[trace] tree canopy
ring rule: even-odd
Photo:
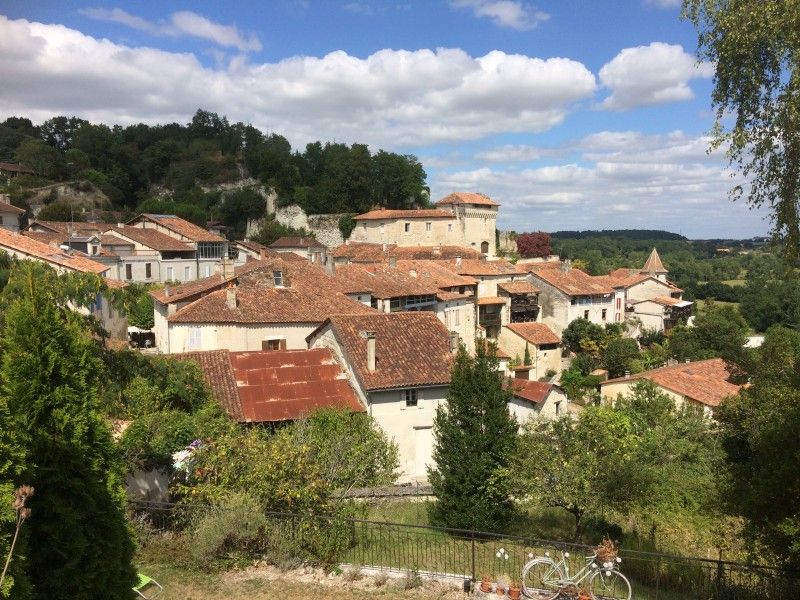
[[[683,16],[693,22],[698,31],[699,56],[715,65],[714,88],[711,97],[717,116],[712,148],[726,148],[730,162],[747,178],[747,183],[732,188],[732,199],[745,198],[751,206],[766,206],[771,208],[774,232],[785,240],[788,253],[797,255],[800,245],[800,112],[800,5],[797,0],[683,0]]]

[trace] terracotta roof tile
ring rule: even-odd
[[[268,246],[272,248],[325,248],[325,246],[312,237],[308,236],[301,237],[299,236],[286,236],[278,239]]]
[[[225,239],[205,229],[175,215],[142,214],[127,223],[131,224],[148,220],[158,224],[194,242],[225,242]]]
[[[737,394],[741,387],[728,381],[731,374],[724,360],[720,358],[706,360],[687,363],[680,363],[636,374],[629,377],[611,379],[601,383],[601,387],[608,384],[641,379],[648,379],[653,381],[658,385],[708,406],[717,407],[725,397]]]
[[[0,227],[0,247],[19,252],[32,258],[74,271],[102,274],[109,269],[109,267],[84,257],[73,252],[69,254],[59,249],[21,234],[15,233]]]
[[[36,232],[27,230],[22,232],[23,235],[37,241],[57,248],[61,243],[67,239],[67,235],[50,231],[44,231]]]
[[[69,222],[40,220],[37,219],[30,222],[26,230],[29,231],[37,226],[50,231],[64,234],[68,236],[70,233],[81,234],[101,233],[115,226],[115,224],[111,223]]]
[[[656,248],[653,249],[641,271],[643,273],[668,273],[662,262]]]
[[[448,245],[438,246],[398,246],[394,244],[379,244],[360,242],[350,242],[337,247],[332,253],[333,258],[348,258],[353,262],[383,262],[391,258],[410,260],[450,260],[459,256],[463,258],[480,258],[481,254],[478,250],[469,247]]]
[[[117,235],[161,252],[192,252],[196,250],[189,244],[176,239],[155,229],[148,229],[127,225],[121,228],[116,226],[108,230]]]
[[[511,323],[504,326],[527,341],[534,345],[553,344],[559,344],[561,341],[560,337],[554,332],[544,323],[529,322],[527,323]]]
[[[505,305],[507,299],[500,297],[481,297],[483,298],[478,298],[477,303],[479,306],[488,305]]]
[[[22,165],[13,163],[4,162],[0,162],[0,171],[13,172],[29,174],[33,174],[34,171]]]
[[[454,192],[436,202],[436,206],[455,204],[469,204],[485,206],[500,206],[500,204],[487,196],[480,193]]]
[[[545,401],[554,386],[553,384],[533,380],[515,379],[511,379],[509,384],[513,391],[515,397],[528,401],[534,404],[539,404]]]
[[[368,315],[333,316],[316,331],[325,327],[328,322],[341,346],[346,358],[364,389],[373,390],[449,384],[453,357],[450,350],[449,332],[432,312],[375,313]],[[362,335],[362,331],[371,331],[376,333],[376,370],[371,373],[367,370],[367,339]]]
[[[23,209],[6,202],[0,202],[0,212],[12,213],[18,215],[24,214],[26,211]]]
[[[354,220],[370,220],[422,218],[428,219],[439,218],[455,219],[456,217],[449,211],[438,209],[420,209],[402,210],[380,209],[376,209],[356,216]]]
[[[536,265],[529,265],[534,267],[531,274],[570,296],[585,295],[604,295],[613,293],[612,287],[604,280],[591,276],[579,269],[569,267],[566,271],[559,268],[549,267],[540,267]]]
[[[522,271],[515,265],[505,260],[500,260],[466,259],[462,258],[459,267],[456,260],[452,260],[445,263],[455,272],[463,275],[472,276],[498,276],[509,275],[507,276],[521,275]]]
[[[236,381],[230,359],[230,354],[228,350],[213,350],[201,352],[191,352],[168,355],[177,360],[191,360],[199,366],[204,379],[214,396],[229,416],[237,422],[245,421],[238,395]]]
[[[442,289],[476,285],[477,280],[471,277],[456,274],[441,261],[431,260],[411,260],[401,259],[396,261],[396,268],[401,271],[405,272],[421,281],[428,282]]]
[[[438,292],[438,287],[434,282],[415,277],[398,268],[381,263],[373,264],[349,264],[336,266],[335,277],[344,293],[370,292],[374,297],[382,299],[410,296],[433,295]]]

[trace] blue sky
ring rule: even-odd
[[[297,148],[314,139],[369,143],[371,147],[416,154],[423,162],[434,199],[456,190],[483,191],[502,202],[500,227],[514,229],[663,228],[692,237],[747,237],[768,231],[764,213],[727,201],[727,190],[739,180],[729,174],[723,154],[706,154],[713,117],[709,102],[713,66],[695,62],[696,35],[691,25],[680,20],[677,0],[566,0],[532,3],[521,0],[429,0],[218,2],[9,2],[0,1],[0,81],[13,83],[0,86],[0,119],[16,114],[40,121],[56,114],[72,114],[108,123],[188,121],[198,106],[286,135]]]

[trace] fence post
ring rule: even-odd
[[[473,583],[476,581],[476,555],[475,538],[475,534],[476,533],[472,532],[471,539],[471,576]]]

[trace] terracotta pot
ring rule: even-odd
[[[485,576],[481,579],[480,588],[481,592],[487,593],[491,591],[491,585],[489,577]]]
[[[498,584],[496,587],[496,594],[500,597],[504,597],[505,595],[505,588],[501,585]]]
[[[510,584],[508,591],[508,595],[510,600],[520,600],[521,596],[521,587],[515,584]]]
[[[581,591],[578,595],[578,600],[591,600],[591,596],[590,593]]]

